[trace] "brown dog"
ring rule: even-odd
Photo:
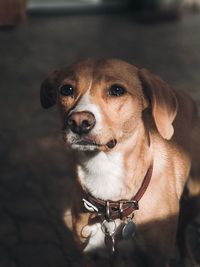
[[[137,252],[135,262],[137,266],[167,266],[172,249],[175,243],[179,213],[180,200],[189,175],[192,176],[188,185],[188,196],[197,196],[200,192],[199,188],[200,168],[199,162],[200,148],[199,144],[200,128],[196,105],[190,97],[171,88],[157,76],[144,69],[139,69],[134,66],[120,60],[110,59],[108,60],[86,60],[75,63],[63,70],[56,71],[43,82],[41,88],[41,103],[44,108],[48,108],[57,103],[62,117],[64,138],[68,146],[77,151],[78,158],[77,167],[77,186],[72,211],[73,228],[77,242],[84,251],[88,252],[105,248],[112,254],[117,254],[121,249],[125,252],[129,251],[128,244],[132,243]],[[185,239],[181,237],[180,242]]]

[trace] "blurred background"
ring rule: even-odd
[[[73,61],[82,58],[114,57],[123,59],[140,67],[145,67],[158,74],[171,85],[185,90],[193,96],[200,106],[200,12],[200,0],[128,0],[0,0],[0,147],[0,267],[51,267],[82,266],[82,259],[73,242],[72,236],[66,227],[63,219],[73,193],[74,177],[73,168],[74,156],[69,154],[64,148],[61,135],[59,118],[55,108],[44,110],[40,107],[39,94],[40,84],[50,71],[67,65]],[[199,251],[200,247],[200,228],[197,223],[189,227],[188,234],[191,248],[196,261],[200,263]],[[172,260],[172,266],[182,266],[176,252]]]

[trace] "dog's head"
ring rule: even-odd
[[[41,85],[41,103],[44,108],[48,108],[57,103],[61,112],[65,141],[73,148],[81,150],[102,150],[111,149],[131,136],[137,131],[137,128],[143,121],[142,115],[144,110],[151,109],[151,113],[158,131],[163,138],[169,140],[173,134],[173,128],[172,124],[177,112],[177,102],[174,93],[169,86],[158,77],[144,69],[139,69],[121,60],[109,59],[107,60],[86,60],[77,62],[71,65],[67,69],[54,71]]]

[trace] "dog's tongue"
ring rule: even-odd
[[[115,139],[113,139],[109,141],[106,145],[109,149],[111,149],[115,147],[117,143],[117,140]]]

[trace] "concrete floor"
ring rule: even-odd
[[[73,183],[73,174],[72,169],[73,159],[65,150],[61,140],[59,119],[55,109],[45,111],[40,107],[39,98],[39,88],[41,82],[51,70],[66,65],[79,58],[94,57],[117,57],[150,69],[155,72],[172,85],[185,89],[192,95],[200,106],[200,14],[186,14],[179,22],[145,25],[135,23],[132,15],[90,15],[46,17],[29,17],[26,24],[12,30],[0,30],[0,104],[1,108],[0,117],[1,126],[0,133],[0,166],[1,170],[0,183],[0,267],[44,267],[81,266],[81,258],[74,246],[70,232],[66,228],[62,219],[65,211],[69,205]]]

